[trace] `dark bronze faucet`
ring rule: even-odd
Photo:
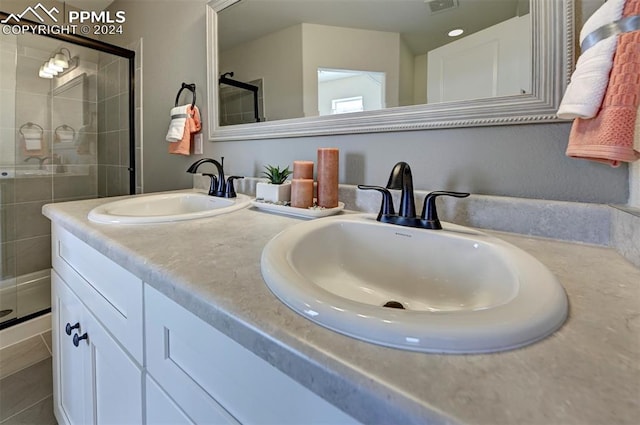
[[[210,177],[211,181],[208,195],[227,198],[235,198],[236,194],[232,180],[245,178],[242,176],[231,176],[226,179],[225,178],[223,166],[224,162],[224,157],[222,157],[222,162],[218,162],[217,160],[209,158],[203,158],[193,163],[186,171],[190,173],[195,174],[200,166],[205,163],[211,163],[216,167],[218,174],[217,176],[209,173],[203,173],[201,174]]]
[[[419,218],[416,214],[411,167],[405,162],[399,162],[393,168],[386,187],[362,185],[357,185],[360,190],[374,190],[379,191],[382,195],[382,202],[377,221],[409,227],[413,227],[436,230],[443,229],[438,217],[435,200],[438,196],[451,196],[461,198],[469,196],[469,193],[442,191],[431,192],[426,196],[422,213]],[[401,196],[399,214],[395,213],[392,196],[389,189],[398,189],[402,191]]]

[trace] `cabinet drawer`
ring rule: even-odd
[[[59,226],[52,225],[52,263],[55,270],[84,303],[88,309],[141,365],[143,360],[142,303],[142,281],[131,273]]]
[[[189,416],[192,411],[199,411],[202,416],[190,416],[197,424],[207,417],[207,409],[222,408],[240,423],[299,424],[327,423],[336,424],[352,424],[358,422],[295,381],[148,285],[145,285],[145,313],[146,359],[148,372]]]

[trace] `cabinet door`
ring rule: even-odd
[[[58,347],[54,346],[54,361],[56,416],[59,422],[71,425],[80,424],[142,424],[142,372],[134,361],[106,331],[97,320],[84,306],[54,270],[52,274],[54,303],[54,325],[57,329],[56,342]],[[68,322],[71,327],[71,335],[67,335],[66,328]]]
[[[55,412],[58,422],[62,424],[77,424],[86,423],[85,410],[86,401],[85,380],[88,367],[86,363],[87,358],[83,350],[73,345],[73,335],[83,331],[81,325],[84,321],[82,316],[84,309],[81,303],[62,281],[58,274],[52,271],[52,319],[54,378],[54,392]],[[72,335],[67,334],[66,329],[68,325]]]
[[[85,320],[88,338],[80,342],[88,356],[88,393],[92,395],[88,400],[87,406],[93,417],[91,423],[104,424],[142,424],[142,371],[129,356],[91,314],[87,313]]]

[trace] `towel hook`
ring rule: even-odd
[[[183,82],[179,91],[176,97],[175,104],[176,108],[179,104],[179,101],[180,95],[184,89],[187,89],[192,92],[193,97],[192,104],[191,106],[194,107],[196,102],[196,84],[194,83],[188,84]]]

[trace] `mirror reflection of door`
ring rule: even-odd
[[[318,68],[318,110],[320,116],[345,113],[383,109],[385,105],[385,72],[380,72]]]
[[[531,24],[528,14],[507,20],[475,33],[469,36],[429,51],[427,55],[427,99],[429,103],[476,99],[531,93],[531,52],[532,46]]]

